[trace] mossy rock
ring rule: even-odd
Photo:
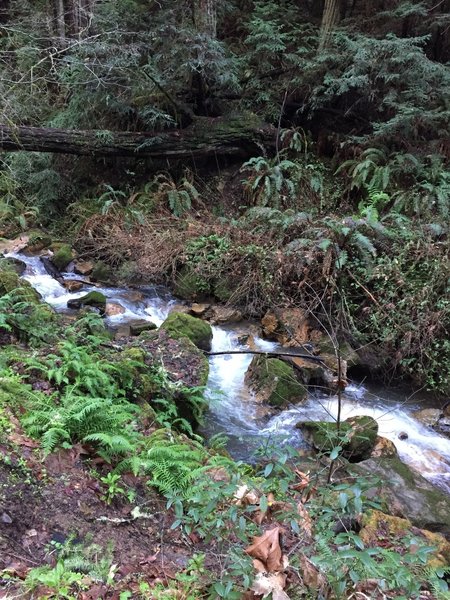
[[[410,520],[403,518],[386,514],[378,510],[372,509],[363,515],[362,526],[359,536],[366,545],[370,547],[374,547],[378,546],[381,540],[384,544],[389,543],[394,546],[403,545],[405,540],[410,538],[412,534],[426,546],[430,546],[434,548],[432,552],[427,555],[427,566],[435,568],[448,566],[450,563],[450,544],[443,535],[413,526]]]
[[[210,283],[205,278],[185,266],[177,275],[174,284],[174,294],[179,297],[189,301],[199,301],[208,298],[212,292]]]
[[[100,292],[96,291],[92,291],[79,298],[75,299],[70,299],[67,303],[67,307],[77,309],[86,306],[91,306],[95,308],[99,309],[100,313],[104,314],[106,306],[106,299],[105,295]]]
[[[52,262],[56,267],[59,271],[63,271],[69,264],[73,259],[73,254],[71,246],[67,244],[61,244],[58,249],[54,253],[51,259]]]
[[[41,298],[40,294],[32,287],[30,283],[20,278],[16,271],[11,266],[7,259],[0,259],[0,296],[13,292],[16,300],[19,301],[29,302],[35,304],[39,302]]]
[[[92,271],[91,276],[92,280],[99,282],[105,283],[109,283],[115,281],[113,271],[111,267],[105,263],[101,261],[95,263]]]
[[[353,476],[369,477],[379,479],[366,493],[369,498],[373,498],[382,503],[391,514],[409,518],[414,525],[422,528],[440,532],[450,540],[450,497],[427,480],[419,473],[411,469],[397,457],[388,458],[383,457],[379,458],[373,458],[348,466]]]
[[[338,446],[342,447],[342,455],[352,462],[358,462],[369,458],[377,441],[378,425],[375,419],[369,416],[356,416],[348,419],[340,424],[339,431],[336,422],[302,422],[297,424],[297,428],[301,429],[304,434],[306,439],[320,452],[329,453]]]
[[[174,312],[170,314],[161,326],[161,329],[167,331],[170,336],[175,339],[186,337],[194,343],[200,349],[207,351],[211,350],[211,343],[213,335],[211,326],[206,322],[187,314]]]
[[[42,231],[38,230],[34,230],[29,233],[29,237],[27,245],[25,251],[27,252],[34,253],[42,251],[44,249],[49,248],[52,244],[52,238],[46,233]]]
[[[246,374],[245,381],[256,394],[258,401],[264,403],[277,407],[283,407],[290,403],[297,403],[306,399],[307,391],[305,387],[300,383],[296,377],[295,372],[292,366],[276,358],[267,358],[263,356],[255,356],[252,361]]]
[[[352,367],[360,365],[361,361],[357,353],[346,340],[339,343],[339,347],[341,358],[347,362],[348,367]],[[318,350],[320,355],[331,355],[336,358],[336,349],[333,342],[329,337],[324,335],[322,339],[315,344]]]
[[[142,333],[146,331],[151,331],[157,329],[157,325],[150,321],[143,319],[139,320],[133,321],[129,323],[130,329],[130,334],[133,336],[138,336]]]
[[[2,263],[3,263],[6,269],[13,270],[19,277],[23,274],[26,269],[26,263],[18,258],[10,257],[2,259]]]
[[[215,283],[213,291],[215,296],[219,301],[224,302],[228,302],[232,296],[234,292],[234,288],[232,284],[229,280],[225,279],[221,279]]]
[[[192,388],[204,387],[207,382],[209,371],[209,363],[204,353],[200,350],[186,337],[172,338],[166,330],[145,332],[130,342],[130,346],[115,361],[115,365],[123,365],[125,369],[135,368],[133,379],[133,399],[152,403],[154,399],[164,398],[165,392],[158,374],[163,364],[170,381],[178,383],[171,390],[178,412],[178,416],[188,421],[195,429],[201,421],[202,413],[207,407],[206,399],[196,406],[201,410],[193,410],[193,405],[190,397]],[[143,352],[145,364],[141,368],[139,363]],[[157,413],[160,409],[160,405],[155,403],[154,408]]]

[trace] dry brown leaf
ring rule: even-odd
[[[268,575],[258,573],[250,589],[258,595],[262,595],[264,598],[271,594],[273,600],[290,600],[288,595],[283,591],[286,584],[286,575],[281,573]]]
[[[307,535],[308,537],[312,538],[312,531],[313,523],[312,519],[307,510],[304,506],[300,501],[297,506],[297,512],[299,516],[299,524]]]
[[[252,545],[245,549],[245,552],[254,558],[258,559],[264,563],[268,573],[282,571],[284,567],[283,564],[283,558],[280,543],[280,527],[276,527],[266,532],[261,536],[255,537]]]
[[[266,571],[266,566],[262,561],[258,559],[254,559],[253,561],[253,565],[256,571],[260,573],[265,573]]]
[[[250,490],[246,484],[239,486],[237,490],[234,495],[235,500],[235,504],[238,506],[256,505],[260,503],[260,498],[254,490]]]
[[[301,490],[299,489],[303,489],[306,487],[310,484],[310,480],[309,473],[305,473],[297,469],[293,470],[297,476],[300,480],[298,484],[296,484],[296,489]]]
[[[324,577],[315,566],[305,555],[300,553],[300,565],[302,577],[305,585],[310,588],[317,589],[322,589],[325,585],[325,581]]]
[[[24,446],[30,448],[39,448],[39,443],[33,440],[26,436],[16,432],[13,432],[8,435],[8,440],[12,443],[20,446]]]

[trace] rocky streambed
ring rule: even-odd
[[[209,406],[201,432],[207,438],[221,432],[228,436],[228,451],[237,459],[250,460],[253,452],[262,444],[288,444],[309,450],[313,441],[298,424],[302,422],[334,422],[338,413],[338,400],[333,391],[333,377],[325,377],[328,389],[304,388],[308,381],[296,371],[296,386],[293,393],[299,403],[289,403],[285,397],[279,402],[266,402],[274,388],[273,381],[285,380],[287,372],[271,374],[268,388],[251,378],[257,361],[251,354],[226,353],[240,351],[257,351],[269,354],[280,350],[282,340],[268,340],[261,333],[271,327],[267,320],[262,331],[259,324],[241,321],[237,312],[219,307],[208,308],[203,305],[188,305],[173,297],[167,289],[157,286],[141,286],[137,288],[114,287],[92,283],[87,276],[79,273],[64,273],[62,282],[49,273],[41,256],[10,253],[11,257],[25,262],[25,269],[22,275],[41,295],[43,300],[59,312],[75,314],[68,306],[78,306],[81,299],[91,292],[105,296],[105,304],[101,309],[108,327],[120,337],[161,326],[172,312],[208,318],[212,323],[211,353],[224,352],[210,357],[207,390]],[[441,523],[450,529],[448,500],[438,490],[450,495],[450,440],[430,425],[430,416],[441,417],[443,411],[426,406],[427,414],[421,416],[416,413],[424,408],[423,400],[409,399],[386,388],[367,386],[349,381],[342,395],[341,416],[343,420],[366,415],[376,421],[378,438],[386,440],[384,446],[379,444],[354,467],[362,474],[368,471],[381,475],[392,504],[403,498],[409,501],[408,516],[415,514],[419,524]],[[262,368],[267,372],[267,361]],[[325,371],[332,373],[330,365]]]

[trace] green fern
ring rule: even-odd
[[[204,470],[207,458],[207,454],[202,445],[191,440],[188,444],[168,429],[160,429],[150,436],[145,444],[146,448],[136,457],[132,457],[121,462],[118,467],[119,471],[132,470],[135,474],[142,473],[149,474],[151,478],[149,484],[165,494],[176,492],[184,496],[188,494],[191,484]]]

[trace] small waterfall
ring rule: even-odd
[[[300,421],[331,421],[336,419],[338,407],[337,398],[311,394],[304,403],[273,415],[273,411],[257,402],[244,383],[245,374],[252,358],[252,354],[238,354],[211,357],[207,392],[210,402],[205,424],[201,431],[207,438],[221,432],[229,437],[229,451],[235,458],[247,460],[262,443],[291,444],[298,447],[305,445],[301,433],[295,426]],[[410,413],[424,406],[406,404],[390,390],[382,390],[381,394],[374,394],[363,386],[349,385],[343,396],[342,419],[357,415],[369,415],[375,418],[379,425],[379,434],[393,441],[401,459],[435,484],[450,493],[450,440],[438,434],[412,417]],[[86,286],[81,291],[70,293],[47,273],[39,257],[31,257],[18,254],[9,254],[27,264],[23,277],[42,295],[43,299],[58,311],[67,311],[67,300],[82,296],[91,290],[101,291],[109,301],[122,305],[126,310],[123,314],[106,317],[107,324],[116,325],[136,319],[146,319],[160,326],[174,305],[178,303],[165,288],[158,286],[143,286],[137,289]],[[251,326],[238,326],[213,326],[212,350],[216,351],[248,349],[239,334],[250,332]],[[253,335],[254,349],[271,352],[278,345]],[[407,433],[405,439],[399,439],[399,433]],[[74,274],[65,274],[65,278],[74,278]]]

